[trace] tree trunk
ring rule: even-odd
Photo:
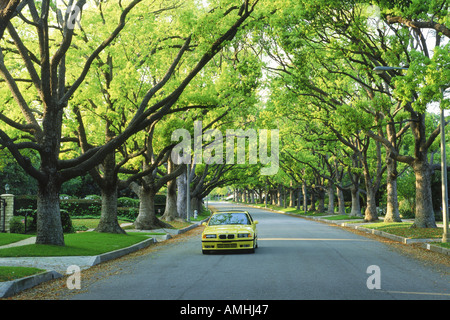
[[[310,206],[309,211],[314,212],[316,211],[316,207],[315,202],[316,202],[315,197],[315,190],[312,190],[311,193],[311,202]]]
[[[294,199],[294,192],[293,185],[292,181],[290,181],[289,196],[289,207],[293,208],[294,206],[295,208]]]
[[[101,190],[102,201],[101,214],[100,220],[98,225],[95,231],[100,232],[106,233],[127,234],[120,226],[118,222],[117,211],[117,189],[116,185],[113,186],[109,185],[105,185]]]
[[[397,175],[398,177],[397,168],[397,162],[388,155],[386,156],[387,174],[387,205],[385,217],[383,222],[400,222],[402,221],[400,217],[398,202],[397,191]]]
[[[342,189],[338,188],[337,187],[338,201],[338,214],[341,215],[345,215],[345,202],[343,193]]]
[[[272,190],[271,193],[271,204],[273,205],[277,205],[277,195],[276,191]]]
[[[351,192],[352,204],[350,216],[353,216],[362,217],[361,210],[360,201],[359,186],[351,186],[350,190]]]
[[[436,228],[435,220],[432,202],[431,185],[431,181],[432,171],[427,161],[415,161],[413,167],[415,175],[416,181],[416,209],[414,227],[425,228]]]
[[[40,244],[64,246],[64,238],[61,220],[59,192],[61,187],[61,182],[58,170],[58,160],[60,147],[62,110],[59,105],[49,105],[45,103],[44,110],[48,109],[42,123],[44,135],[42,141],[40,154],[41,162],[40,170],[46,178],[38,181],[37,208],[37,227],[36,244]]]
[[[319,202],[318,211],[319,213],[323,213],[325,210],[324,203],[325,197],[324,199],[324,194],[322,191],[319,195]]]
[[[305,182],[304,181],[302,185],[303,201],[303,207],[306,214],[307,211],[307,187]]]
[[[381,155],[380,148],[381,146],[379,142],[376,142],[377,150],[377,174],[375,174],[374,180],[372,180],[367,159],[367,153],[369,141],[361,154],[362,158],[363,171],[366,190],[366,194],[367,200],[364,219],[367,222],[378,221],[378,216],[376,202],[376,195],[381,177]]]
[[[177,205],[176,181],[172,181],[168,183],[165,212],[161,218],[161,220],[169,221],[173,221],[177,219],[178,218]]]
[[[115,151],[106,156],[103,162],[103,177],[92,171],[91,174],[101,189],[102,202],[101,215],[99,223],[95,231],[100,232],[108,233],[127,234],[120,226],[118,222],[117,211],[118,176],[115,170],[116,161],[115,158]],[[107,142],[110,138],[111,132],[107,138]]]
[[[134,224],[136,229],[143,230],[147,230],[163,228],[172,228],[171,225],[159,220],[156,216],[155,207],[155,193],[150,189],[146,189],[141,187],[139,194],[140,203],[138,216]]]
[[[328,200],[328,209],[327,214],[331,215],[334,214],[334,189],[335,187],[333,182],[331,181],[329,181],[327,190],[329,202]]]
[[[367,205],[365,211],[364,221],[368,222],[377,221],[378,219],[378,215],[377,213],[375,193],[376,193],[373,188],[369,187],[366,188],[367,196]]]
[[[297,189],[297,195],[296,199],[297,197],[296,209],[299,210],[300,210],[301,206],[301,204],[302,190],[299,186]]]
[[[177,208],[178,216],[183,219],[186,219],[186,211],[187,213],[186,204],[186,197],[187,193],[186,182],[186,172],[184,172],[184,173],[177,177],[176,181],[177,189]],[[234,196],[234,201],[236,201],[236,191],[233,192]]]
[[[161,220],[169,221],[173,221],[177,219],[178,218],[177,209],[177,194],[176,190],[177,186],[177,181],[178,180],[174,179],[167,182],[167,189],[166,202],[165,211],[162,217],[161,216]],[[174,170],[174,166],[173,162],[169,160],[168,163],[168,174],[172,173]]]
[[[200,215],[201,214],[203,210],[202,199],[197,197],[193,197],[191,200],[191,210],[193,214],[195,209],[196,210],[198,215]]]
[[[56,179],[52,177],[45,183],[39,183],[38,189],[37,206],[37,225],[36,244],[40,244],[64,246],[64,238],[60,212],[60,205],[59,192],[60,186]]]
[[[279,207],[283,207],[284,205],[283,192],[283,188],[282,186],[278,186],[277,193],[278,201],[278,205]]]

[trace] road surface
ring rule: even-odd
[[[246,208],[258,222],[259,246],[254,254],[244,253],[217,253],[204,256],[201,251],[200,226],[193,236],[178,241],[168,242],[150,253],[114,262],[109,267],[110,272],[95,281],[84,281],[81,274],[81,290],[71,290],[67,298],[71,299],[192,300],[296,300],[337,299],[341,300],[414,299],[437,299],[450,300],[449,269],[438,272],[433,268],[398,253],[385,244],[330,225],[259,209],[221,203],[212,203],[217,209],[234,208]]]

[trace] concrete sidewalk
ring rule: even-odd
[[[62,277],[66,274],[69,266],[75,265],[84,270],[106,261],[118,258],[141,249],[145,248],[156,242],[161,242],[171,238],[173,235],[180,234],[197,227],[205,220],[194,223],[184,229],[167,229],[145,230],[127,230],[130,232],[141,232],[164,233],[164,235],[149,235],[149,239],[126,248],[119,249],[114,251],[94,256],[76,256],[54,257],[12,257],[0,258],[0,266],[15,266],[32,267],[46,270],[45,272],[32,276],[11,281],[0,282],[0,298],[4,298],[12,296],[22,291],[35,286],[43,282]],[[36,237],[32,237],[0,247],[0,249],[31,244],[35,243]]]

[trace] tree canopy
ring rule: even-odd
[[[38,203],[37,243],[64,245],[59,206],[59,194],[64,183],[89,174],[100,190],[104,205],[98,232],[123,232],[117,223],[117,195],[120,190],[131,188],[140,199],[141,205],[136,226],[143,229],[165,224],[155,218],[153,196],[165,187],[171,195],[171,212],[165,214],[165,220],[183,216],[184,209],[176,210],[175,199],[188,186],[188,204],[200,210],[202,200],[216,188],[226,186],[238,196],[263,201],[306,208],[333,213],[337,198],[338,212],[361,216],[368,221],[378,220],[381,207],[386,206],[384,221],[400,221],[403,190],[413,189],[415,226],[435,227],[437,206],[432,187],[434,172],[445,169],[439,163],[439,122],[432,109],[449,109],[450,63],[450,28],[448,0],[369,1],[359,0],[342,1],[328,0],[313,1],[225,0],[200,1],[134,0],[123,1],[55,0],[33,1],[5,0],[0,2],[0,149],[2,179],[34,180]],[[187,163],[178,163],[173,157],[179,149],[171,134],[179,129],[189,133]],[[205,135],[195,140],[198,122],[203,132],[221,132],[222,140]],[[227,134],[244,135],[241,146],[230,143]],[[232,161],[225,151],[232,153],[245,161]],[[391,67],[379,74],[375,67]]]

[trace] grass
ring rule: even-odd
[[[92,232],[84,232],[64,235],[65,243],[64,247],[48,245],[42,245],[34,244],[10,248],[0,249],[0,257],[22,257],[59,256],[90,256],[104,253],[127,247],[140,242],[149,238],[148,235],[163,235],[166,233],[154,233],[130,232],[126,235],[112,234]],[[0,282],[9,281],[37,274],[46,271],[38,268],[20,267],[14,266],[12,267],[0,266]],[[72,224],[76,230],[96,229],[100,219],[90,219],[72,219]],[[34,235],[3,233],[0,236],[0,246],[16,242],[27,238]],[[188,226],[192,223],[175,221],[170,223],[175,229],[180,229]],[[209,216],[210,212],[207,212],[205,216],[199,216],[197,220],[201,220]],[[133,226],[129,227],[124,227],[124,229],[133,228]],[[119,221],[120,224],[129,221]]]
[[[364,218],[360,217],[345,215],[336,215],[334,216],[326,217],[323,219],[332,220],[354,220],[352,219],[359,220],[364,220],[362,219]]]
[[[83,233],[66,234],[64,237],[65,246],[33,244],[10,248],[0,249],[0,257],[30,257],[53,256],[92,256],[108,252],[127,247],[142,241],[148,239],[147,233],[130,232],[126,235],[122,234],[114,234],[91,232],[85,232]]]
[[[33,244],[15,247],[0,249],[0,257],[23,257],[27,256],[31,257],[48,256],[92,256],[116,250],[122,248],[127,247],[142,241],[148,239],[148,235],[163,235],[166,233],[151,233],[133,232],[129,231],[127,235],[114,234],[91,232],[87,232],[68,234],[64,234],[65,247],[57,246]],[[80,230],[95,229],[99,222],[98,218],[81,219],[77,218],[72,220],[72,224],[76,230]],[[12,243],[29,237],[34,235],[8,234],[0,234],[0,245]],[[184,228],[192,224],[188,222],[173,221],[168,223],[176,229]],[[209,215],[208,211],[205,216],[199,216],[197,220],[203,219]],[[120,224],[129,221],[119,221]]]
[[[98,226],[99,220],[100,222],[99,218],[73,218],[72,220],[72,224],[75,229],[81,231],[85,231],[89,229],[94,229]],[[119,220],[118,223],[120,224],[129,222],[130,221]],[[126,229],[126,226],[125,228],[122,229]]]
[[[445,248],[450,249],[450,244],[448,241],[447,243],[437,242],[438,243],[434,243],[432,244],[437,245]]]
[[[0,246],[6,245],[12,243],[28,238],[32,236],[32,235],[17,234],[11,233],[0,233]]]
[[[442,228],[411,228],[413,222],[408,222],[388,223],[380,222],[376,223],[364,225],[365,228],[374,229],[382,231],[407,238],[416,239],[425,239],[442,238],[443,230]]]
[[[0,282],[10,281],[26,277],[40,273],[44,272],[46,270],[36,268],[28,267],[18,267],[0,266]]]

